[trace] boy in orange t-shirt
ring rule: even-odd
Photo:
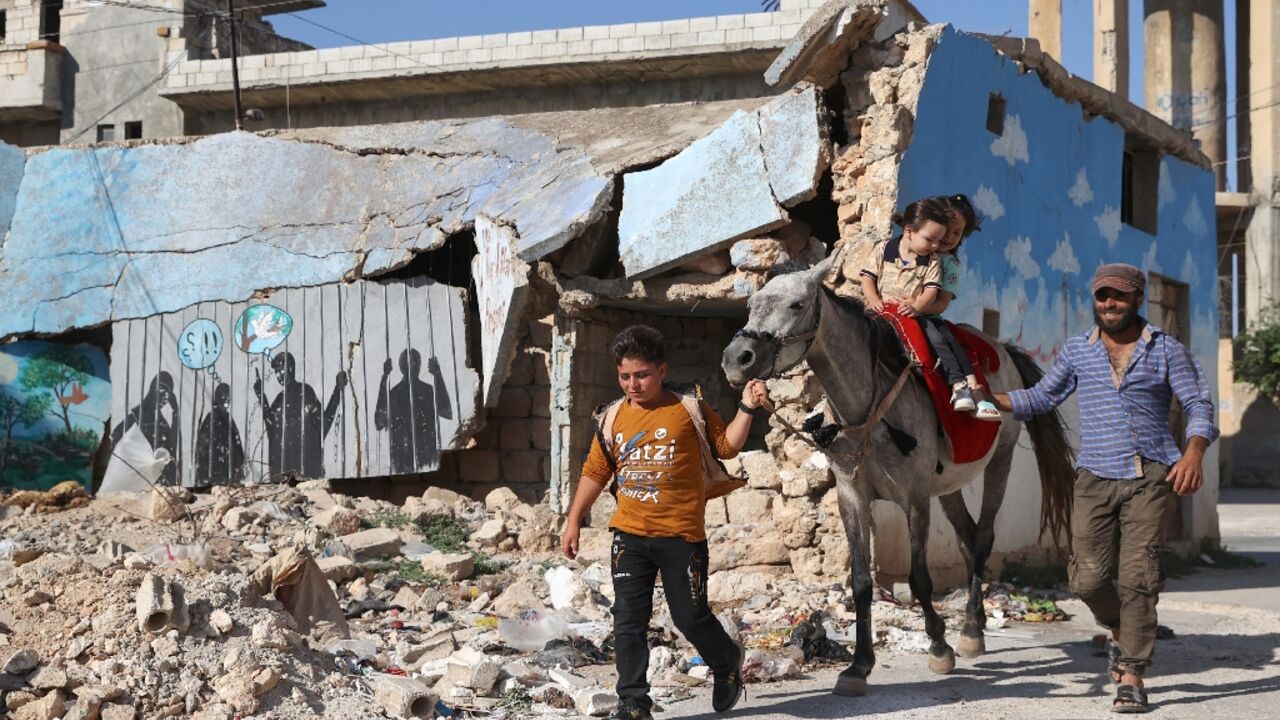
[[[609,419],[610,435],[602,448],[600,432],[593,443],[568,515],[561,546],[569,559],[577,556],[581,519],[610,481],[616,480],[617,509],[609,524],[614,533],[611,564],[615,596],[613,609],[619,704],[612,718],[619,720],[651,720],[651,702],[646,676],[649,652],[647,636],[657,575],[661,572],[664,590],[674,624],[706,661],[714,676],[713,709],[723,713],[736,705],[742,694],[742,648],[732,640],[711,611],[707,601],[708,550],[704,525],[705,505],[711,485],[703,452],[712,451],[717,459],[734,457],[747,440],[754,412],[766,398],[764,382],[754,379],[744,388],[737,415],[727,426],[703,400],[694,405],[662,385],[667,373],[662,335],[653,328],[636,325],[621,331],[611,347],[618,370],[618,379],[625,396]]]

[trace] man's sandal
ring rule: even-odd
[[[1121,684],[1117,686],[1115,699],[1113,701],[1112,712],[1123,714],[1147,713],[1151,710],[1145,690],[1138,686],[1127,684]]]

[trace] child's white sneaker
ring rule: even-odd
[[[958,412],[970,412],[976,410],[976,405],[971,391],[966,382],[958,382],[953,387],[953,393],[951,397],[951,404],[954,410]]]

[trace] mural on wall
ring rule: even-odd
[[[369,282],[283,290],[247,303],[202,303],[179,312],[116,323],[111,361],[113,417],[120,418],[111,431],[115,440],[136,423],[153,447],[165,447],[175,460],[165,469],[164,482],[189,486],[276,481],[286,477],[362,477],[427,472],[439,468],[440,451],[464,444],[476,412],[477,375],[466,365],[465,290],[423,279],[392,283]]]
[[[64,345],[41,341],[24,341],[0,347],[0,485],[23,488],[47,489],[65,480],[77,480],[87,487],[91,485],[92,457],[100,442],[110,411],[111,392],[106,355],[90,345]]]

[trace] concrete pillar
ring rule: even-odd
[[[1145,103],[1148,110],[1176,127],[1191,130],[1204,152],[1215,164],[1218,190],[1224,190],[1226,148],[1225,51],[1223,28],[1223,0],[1144,0],[1145,69]]]
[[[1129,98],[1129,39],[1128,0],[1094,0],[1093,82],[1125,99]]]
[[[1245,257],[1247,280],[1245,284],[1246,327],[1257,321],[1259,312],[1269,304],[1280,300],[1280,171],[1280,69],[1275,61],[1275,51],[1280,45],[1280,0],[1251,0],[1249,21],[1249,57],[1254,60],[1249,70],[1248,96],[1240,101],[1241,108],[1258,108],[1249,112],[1250,158],[1248,162],[1252,178],[1251,199],[1256,205],[1245,234]]]
[[[1250,87],[1250,34],[1251,0],[1235,0],[1236,24],[1235,35],[1236,39],[1236,96],[1245,95],[1245,89]],[[1251,142],[1250,113],[1241,111],[1247,109],[1249,99],[1235,101],[1231,111],[1238,114],[1235,120],[1237,133],[1236,152],[1237,158],[1248,158],[1251,154]],[[1252,185],[1252,175],[1249,160],[1239,160],[1235,163],[1236,177],[1235,192],[1249,193]]]
[[[1061,63],[1062,57],[1062,0],[1029,0],[1028,19],[1029,35],[1038,41],[1043,52],[1050,55]]]

